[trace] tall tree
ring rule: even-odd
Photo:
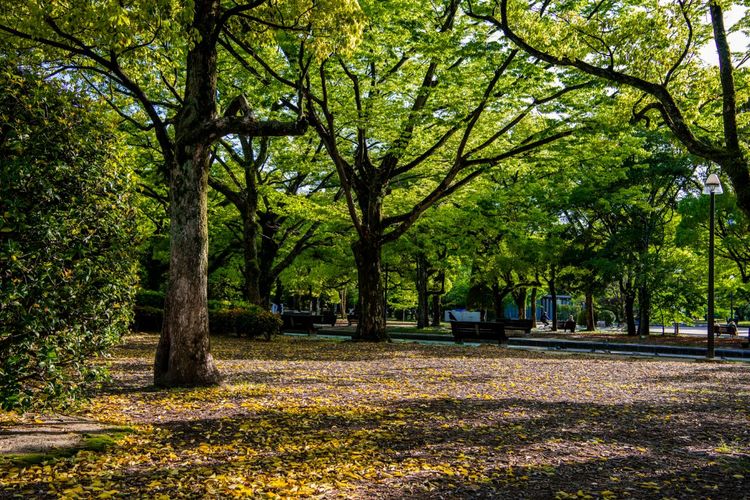
[[[170,213],[170,272],[163,326],[154,364],[154,382],[160,386],[218,384],[220,376],[209,350],[207,303],[207,178],[212,144],[228,135],[273,136],[301,134],[307,128],[300,112],[296,120],[257,119],[254,114],[240,114],[244,97],[240,95],[223,100],[224,113],[220,112],[217,84],[220,41],[232,32],[242,32],[244,37],[257,43],[269,27],[281,28],[289,15],[297,33],[309,33],[316,22],[330,31],[339,26],[358,27],[353,19],[359,13],[355,2],[328,3],[324,12],[313,2],[299,2],[281,5],[265,0],[242,3],[200,0],[183,5],[166,0],[140,4],[127,2],[53,4],[31,0],[20,2],[4,0],[0,5],[0,31],[6,40],[23,49],[44,48],[44,65],[58,71],[69,71],[82,78],[133,127],[154,134],[168,174]]]
[[[277,141],[272,143],[268,137],[239,137],[239,145],[224,140],[217,149],[208,182],[217,191],[234,207],[233,216],[239,215],[240,225],[237,236],[222,253],[233,254],[238,246],[243,257],[243,296],[247,301],[268,307],[272,286],[279,276],[302,252],[322,241],[315,236],[321,226],[320,207],[323,203],[334,204],[336,197],[336,186],[331,185],[335,177],[331,169],[321,168],[321,160],[328,157],[320,152],[322,147],[311,137],[304,141]]]
[[[398,2],[362,2],[368,18],[363,45],[348,59],[331,57],[314,67],[304,45],[288,49],[288,56],[297,55],[305,81],[304,93],[311,126],[317,131],[337,171],[357,238],[352,248],[358,269],[360,316],[356,338],[373,341],[386,341],[381,254],[383,246],[400,238],[427,209],[504,161],[527,153],[571,134],[572,122],[561,123],[551,111],[557,100],[587,85],[583,82],[567,82],[548,76],[540,67],[498,41],[497,57],[486,58],[486,31],[461,14],[457,0],[449,0],[425,9],[423,5]],[[257,60],[278,79],[293,85],[297,76],[285,77],[264,61]]]
[[[731,53],[724,18],[725,10],[743,2],[676,0],[668,3],[660,0],[559,2],[528,0],[488,0],[470,8],[474,17],[488,22],[499,29],[519,47],[531,55],[558,67],[569,67],[629,90],[633,121],[648,120],[655,114],[691,153],[719,165],[730,179],[736,193],[738,206],[750,217],[750,167],[745,150],[748,146],[745,114],[748,110],[748,88],[744,83],[748,69],[741,66],[748,61],[748,53]],[[703,44],[713,38],[719,68],[708,68],[700,63],[698,55]],[[745,25],[738,23],[737,30]]]

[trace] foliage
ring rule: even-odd
[[[237,308],[209,311],[209,328],[212,334],[235,334],[241,336],[245,335],[250,336],[261,336],[268,340],[271,336],[279,333],[281,322],[279,316],[263,309],[258,307],[246,309]]]
[[[279,317],[257,305],[239,301],[223,301],[213,300],[208,302],[209,310],[209,329],[212,334],[218,335],[227,334],[255,336],[261,336],[267,339],[279,333],[281,324]],[[148,291],[140,291],[137,296],[137,304],[134,311],[133,329],[137,331],[153,332],[161,330],[163,319],[163,305],[164,295],[158,292]]]
[[[0,103],[0,215],[0,260],[4,263],[0,275],[0,405],[4,408],[25,408],[71,402],[81,396],[85,388],[105,375],[102,366],[91,362],[105,353],[128,327],[134,277],[133,242],[137,240],[134,227],[133,182],[130,173],[117,153],[115,137],[106,117],[93,103],[64,89],[60,84],[42,82],[0,60],[0,87],[4,89]]]
[[[135,295],[135,305],[163,309],[164,306],[165,294],[162,292],[151,290],[140,289]]]

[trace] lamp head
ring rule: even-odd
[[[723,190],[718,175],[713,173],[708,176],[704,186],[703,194],[722,194]]]

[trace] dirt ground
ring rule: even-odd
[[[78,417],[71,417],[60,415],[43,416],[39,415],[35,416],[28,415],[10,424],[0,425],[0,455],[19,455],[45,453],[56,449],[80,447],[86,437],[109,432],[114,426],[103,424],[94,420]]]

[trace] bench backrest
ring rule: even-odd
[[[499,340],[507,340],[505,333],[505,325],[501,322],[475,322],[451,321],[451,330],[456,341],[460,341],[465,338],[488,339]]]

